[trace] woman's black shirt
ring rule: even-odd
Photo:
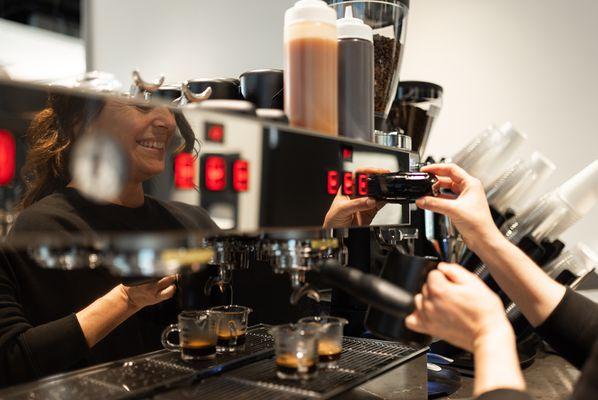
[[[158,349],[161,330],[177,317],[174,299],[145,308],[124,322],[90,350],[87,345],[75,314],[122,282],[102,268],[66,271],[42,269],[23,251],[3,251],[0,255],[0,386],[13,384],[55,373],[130,356]],[[56,235],[77,235],[83,232],[120,231],[168,231],[186,229],[218,230],[205,211],[200,208],[177,202],[166,202],[147,196],[142,207],[129,208],[112,204],[98,205],[85,199],[75,189],[67,188],[39,201],[26,209],[18,217],[8,238],[23,237],[29,232],[46,231]]]

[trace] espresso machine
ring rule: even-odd
[[[70,97],[84,103],[118,101],[131,107],[164,107],[176,116],[178,149],[163,174],[146,183],[145,192],[160,198],[205,207],[220,229],[162,233],[95,232],[66,237],[49,232],[15,234],[2,241],[2,251],[24,251],[42,268],[61,270],[102,267],[115,275],[140,281],[178,273],[187,293],[193,293],[183,304],[196,305],[209,300],[211,290],[231,294],[222,301],[242,303],[246,297],[256,299],[264,306],[248,332],[247,350],[195,365],[186,364],[174,353],[160,351],[51,377],[4,390],[0,397],[17,399],[29,396],[64,398],[212,398],[250,393],[268,398],[328,398],[340,395],[357,396],[399,386],[416,399],[426,395],[426,344],[378,340],[357,335],[344,337],[346,351],[338,371],[322,375],[307,383],[277,381],[272,373],[273,343],[267,328],[272,320],[291,322],[298,317],[277,304],[289,305],[297,315],[335,312],[336,298],[346,292],[399,320],[412,309],[412,294],[382,280],[358,246],[393,248],[412,256],[425,234],[412,218],[414,197],[393,198],[369,221],[336,226],[324,223],[335,201],[369,195],[385,196],[360,169],[373,167],[416,174],[420,163],[419,154],[408,149],[386,146],[294,128],[279,119],[260,116],[251,102],[237,99],[209,99],[212,88],[191,90],[191,82],[185,82],[179,87],[163,86],[163,78],[152,83],[134,74],[135,88],[126,94],[118,90],[95,91],[84,85],[63,87],[6,81],[0,81],[0,99],[23,99],[23,103],[2,101],[0,107],[0,126],[13,140],[3,138],[3,145],[15,154],[11,171],[3,166],[0,176],[11,175],[1,184],[4,215],[18,216],[13,204],[23,185],[18,172],[23,165],[28,146],[21,140],[31,119],[43,108],[48,94]],[[117,139],[108,131],[95,131],[76,139],[70,168],[81,192],[92,201],[107,201],[122,188],[128,162]],[[431,193],[433,177],[425,176],[415,183],[422,194]],[[23,121],[19,128],[9,124],[9,115],[18,115]],[[365,263],[351,268],[361,257]]]
[[[417,197],[433,193],[434,176],[419,173],[420,151],[412,151],[410,138],[397,132],[378,131],[369,142],[334,136],[289,126],[282,109],[282,70],[249,71],[238,78],[194,79],[167,85],[164,77],[147,81],[135,70],[131,90],[125,91],[110,77],[94,72],[66,87],[0,81],[0,103],[0,129],[11,128],[5,147],[15,150],[13,170],[0,170],[1,184],[6,231],[18,213],[13,207],[23,186],[19,173],[28,149],[22,139],[31,120],[44,106],[48,95],[69,97],[84,104],[114,101],[139,109],[167,108],[176,119],[176,136],[167,154],[165,172],[144,183],[145,193],[165,201],[176,201],[205,209],[219,229],[161,233],[89,232],[67,237],[50,232],[14,234],[2,242],[2,251],[24,251],[38,266],[51,270],[104,269],[132,284],[178,273],[179,305],[182,309],[198,309],[217,304],[249,304],[254,310],[245,350],[193,365],[181,361],[177,354],[159,351],[50,377],[1,391],[0,398],[17,399],[25,397],[58,398],[215,398],[245,396],[264,398],[378,398],[400,390],[405,399],[427,397],[426,343],[431,338],[408,336],[401,319],[413,309],[413,298],[437,260],[428,243],[423,215],[413,204]],[[353,324],[345,329],[344,350],[338,369],[306,382],[277,381],[273,369],[273,339],[269,332],[270,324],[296,321],[298,317],[317,314],[345,315]],[[347,4],[374,30],[376,95],[375,112],[380,125],[388,114],[397,89],[409,1],[330,2],[333,10],[344,15]],[[122,190],[129,169],[127,156],[114,132],[90,130],[74,143],[70,171],[79,191],[92,202],[108,202]],[[326,222],[339,202],[366,195],[385,202],[372,216],[344,223]],[[370,176],[362,171],[369,168],[385,169],[394,174]],[[24,122],[16,129],[6,121],[17,114]]]

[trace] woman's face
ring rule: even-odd
[[[136,107],[123,100],[109,99],[92,126],[96,129],[110,133],[116,136],[122,143],[129,156],[132,170],[131,178],[137,182],[142,182],[162,172],[165,167],[165,157],[168,146],[175,132],[176,124],[173,113],[164,107],[157,108],[153,107]]]

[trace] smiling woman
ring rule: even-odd
[[[141,183],[164,171],[166,150],[174,135],[176,127],[176,122],[173,113],[166,107],[154,107],[133,106],[125,100],[117,99],[108,99],[98,116],[89,126],[88,130],[106,132],[119,140],[129,157],[129,163],[131,167],[129,183],[125,189],[124,198],[117,199],[117,203],[133,206],[138,205],[143,201],[143,193]],[[126,204],[122,202],[130,202]]]
[[[26,190],[20,205],[23,209],[51,193],[62,187],[74,187],[69,170],[72,147],[77,137],[85,133],[98,131],[108,133],[120,142],[129,157],[130,175],[127,184],[120,198],[114,199],[116,204],[132,207],[142,205],[144,198],[141,183],[164,171],[166,150],[175,133],[176,123],[173,113],[164,107],[158,108],[132,105],[125,100],[113,98],[102,101],[82,100],[66,96],[52,95],[49,100],[49,106],[36,117],[27,134],[29,149],[26,163],[22,171],[23,179],[26,185]]]
[[[121,99],[92,100],[52,94],[47,108],[38,114],[31,125],[27,137],[29,149],[22,173],[27,188],[20,204],[21,210],[7,239],[33,232],[51,232],[52,236],[69,237],[82,232],[203,230],[213,232],[218,229],[203,209],[182,203],[163,201],[144,195],[142,183],[164,171],[166,154],[177,126],[175,117],[167,107],[137,107]],[[1,251],[0,259],[0,386],[19,382],[66,370],[118,359],[158,349],[160,333],[177,316],[176,303],[171,299],[177,290],[173,277],[166,277],[159,281],[129,286],[103,268],[85,269],[74,271],[53,271],[42,269],[26,253]],[[104,132],[110,134],[120,142],[129,158],[130,172],[122,193],[109,204],[98,204],[85,198],[79,191],[69,171],[72,147],[78,137],[89,132]]]

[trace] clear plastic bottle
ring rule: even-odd
[[[284,41],[285,67],[284,73],[285,95],[285,110],[292,126],[300,127],[335,136],[338,134],[338,52],[336,18],[336,13],[321,0],[299,0],[285,14]]]

